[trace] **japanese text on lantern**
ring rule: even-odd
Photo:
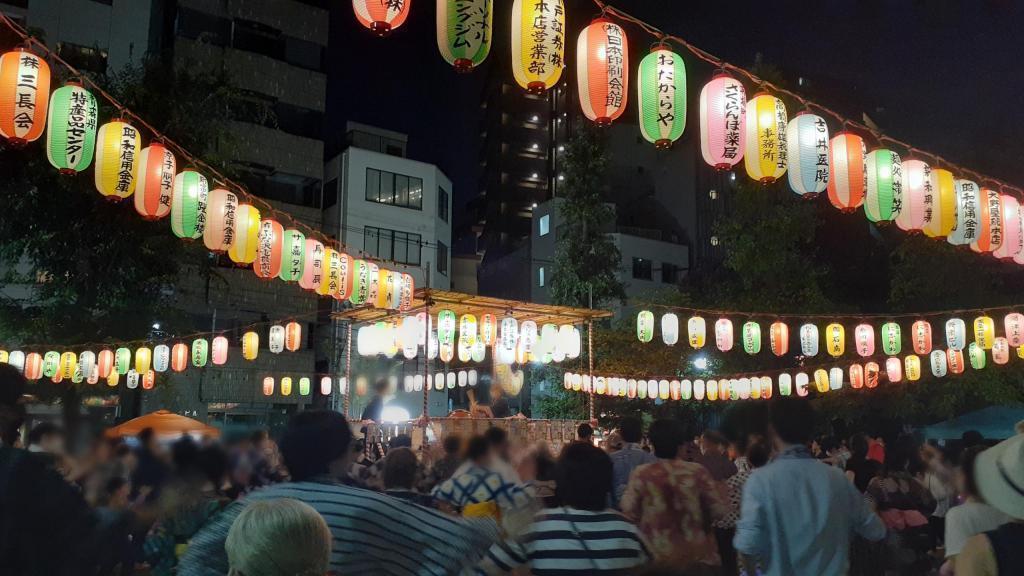
[[[990,238],[992,246],[997,246],[1002,244],[1002,208],[999,194],[994,191],[988,194],[990,229]]]
[[[559,69],[562,65],[561,56],[564,44],[562,17],[563,7],[560,0],[539,0],[534,3],[534,18],[531,35],[530,61],[528,69],[530,73],[541,75],[546,74],[548,64]]]
[[[722,157],[729,159],[736,158],[739,152],[740,140],[740,116],[745,105],[742,101],[743,94],[741,84],[733,82],[724,85],[725,137]]]
[[[774,121],[776,125],[766,127],[761,136],[761,143],[762,159],[774,162],[780,168],[785,168],[787,154],[785,138],[777,138],[776,135],[785,135],[787,119],[784,103],[779,99],[775,99]]]
[[[674,106],[676,87],[674,79],[676,53],[666,50],[661,50],[658,54],[658,69],[657,73],[658,85],[658,122],[663,126],[668,126],[670,122],[675,121]]]
[[[118,195],[127,195],[134,179],[135,149],[138,135],[136,129],[128,125],[124,125],[122,131],[122,138],[120,150],[120,165],[118,175],[118,180],[115,189]]]
[[[489,13],[490,7],[489,3],[476,0],[458,0],[455,4],[456,21],[454,26],[455,36],[453,44],[453,48],[467,48],[475,51],[479,46],[489,44],[491,34]]]
[[[36,108],[36,103],[39,96],[37,86],[39,77],[40,61],[38,57],[33,54],[26,53],[20,57],[18,82],[16,86],[15,114],[13,120],[15,126],[20,134],[24,134],[30,131],[35,124],[35,120],[33,112]],[[44,98],[49,96],[43,94]]]
[[[823,118],[818,117],[814,123],[814,128],[816,133],[815,142],[816,161],[815,170],[815,182],[820,182],[827,183],[829,174],[828,157],[829,153],[827,124]]]
[[[932,171],[930,166],[925,164],[923,169],[924,185],[924,215],[923,219],[925,223],[932,222],[934,199],[934,190],[932,180]]]
[[[608,80],[608,89],[606,97],[606,106],[613,107],[621,107],[623,100],[623,76],[624,72],[623,61],[623,43],[622,28],[612,23],[607,23],[603,26],[607,36],[606,60]]]
[[[903,184],[902,165],[897,154],[891,153],[892,165],[891,173],[892,177],[892,211],[894,216],[898,214],[902,211],[902,190]]]
[[[172,201],[173,181],[175,174],[175,162],[173,154],[169,151],[165,149],[160,176],[160,196],[159,201],[160,205],[165,206],[169,209]],[[225,232],[225,238],[233,237],[234,231],[234,206],[230,210],[230,221],[225,216],[225,225],[231,232]]]
[[[965,182],[962,184],[961,209],[964,212],[963,221],[965,228],[963,238],[968,241],[976,239],[977,216],[975,197],[977,192],[975,184],[971,182]]]
[[[79,161],[79,155],[82,151],[85,143],[85,137],[87,130],[91,131],[95,129],[97,122],[97,106],[89,106],[87,93],[83,90],[77,89],[71,93],[71,104],[67,118],[66,137],[66,153],[69,165],[76,165]]]

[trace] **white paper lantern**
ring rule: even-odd
[[[20,373],[24,373],[25,367],[26,356],[24,352],[19,350],[15,350],[10,352],[8,360],[8,364],[16,368]]]
[[[403,378],[403,388],[406,393],[411,393],[414,389],[414,377],[410,374],[406,374]]]
[[[78,367],[81,372],[83,379],[88,379],[96,368],[96,354],[91,351],[84,351],[79,355],[78,362]],[[160,346],[154,347],[154,366],[156,359],[156,349],[161,347]],[[166,357],[169,359],[169,350]],[[164,365],[164,370],[166,370],[167,364]],[[166,346],[163,347],[166,351]]]
[[[456,373],[452,372],[446,373],[446,385],[448,389],[453,389],[456,387],[457,379]]]
[[[956,179],[954,183],[956,203],[956,221],[953,229],[947,237],[948,243],[956,245],[967,245],[977,240],[980,223],[982,198],[980,189],[976,183],[968,180]]]
[[[468,371],[468,382],[469,386],[476,386],[478,382],[478,373],[476,369],[472,369]]]
[[[829,386],[830,390],[838,390],[842,388],[844,377],[844,373],[842,369],[838,367],[834,367],[829,370]]]
[[[780,395],[785,396],[789,396],[792,392],[793,381],[791,375],[787,373],[781,373],[778,378],[778,386]]]
[[[941,350],[934,350],[929,354],[932,375],[936,377],[945,377],[947,374],[948,368],[946,351]]]
[[[826,190],[828,182],[829,168],[828,164],[829,148],[829,131],[825,120],[819,116],[809,113],[802,112],[790,121],[786,131],[788,166],[788,178],[791,189],[800,196],[813,197]]]
[[[140,376],[138,372],[134,368],[127,371],[126,384],[128,389],[135,389],[138,387],[140,380]]]
[[[285,336],[285,328],[280,325],[274,325],[270,327],[268,341],[268,347],[270,352],[274,354],[279,354],[284,350]]]
[[[445,387],[445,377],[444,373],[436,373],[434,376],[434,390],[443,390]]]
[[[331,377],[327,376],[323,376],[320,380],[320,391],[321,395],[326,396],[331,395],[332,391],[332,381]]]
[[[693,381],[693,398],[697,400],[703,400],[705,396],[705,384],[704,380],[698,379]]]
[[[666,345],[673,346],[678,342],[679,334],[679,323],[678,316],[673,313],[667,313],[662,315],[661,320],[661,333],[663,341]]]
[[[530,319],[522,323],[519,328],[519,340],[522,344],[524,350],[528,353],[533,353],[538,341],[538,329],[536,323]]]
[[[415,392],[422,392],[424,383],[424,378],[422,374],[417,374],[414,376],[414,380],[413,384]]]
[[[947,346],[949,349],[959,351],[964,349],[966,345],[966,326],[964,320],[957,318],[951,318],[946,323],[946,336]]]
[[[466,371],[459,371],[457,374],[457,382],[459,387],[465,387],[468,382],[468,375]]]
[[[807,373],[803,372],[798,372],[795,377],[795,382],[796,392],[799,397],[807,396],[808,392],[809,377]]]

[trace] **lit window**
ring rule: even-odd
[[[539,221],[539,236],[544,236],[549,233],[550,215],[542,215]]]
[[[719,240],[717,236],[712,236],[710,239],[710,244],[713,246],[718,246],[719,244]]]
[[[545,267],[539,267],[538,272],[538,287],[545,287]]]
[[[713,189],[709,191],[709,196],[711,200],[716,200],[718,197],[717,191]]]

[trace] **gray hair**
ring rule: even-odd
[[[328,571],[330,558],[332,535],[325,521],[314,508],[298,500],[282,498],[255,502],[248,505],[233,522],[227,537],[225,545],[230,566],[229,576],[323,576]]]

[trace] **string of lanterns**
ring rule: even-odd
[[[215,186],[212,190],[207,177],[194,168],[179,169],[172,145],[192,164],[202,164],[180,147],[170,142],[92,83],[88,90],[81,81],[70,81],[50,93],[50,68],[45,59],[23,47],[0,55],[0,135],[11,147],[23,147],[43,137],[49,163],[62,174],[74,176],[93,166],[95,186],[100,194],[112,201],[121,201],[134,195],[133,205],[138,215],[149,222],[168,218],[173,235],[188,241],[200,240],[212,253],[224,253],[239,266],[251,267],[258,278],[299,284],[302,288],[337,300],[389,309],[410,309],[415,288],[412,275],[384,268],[370,259],[355,258],[314,237],[327,238],[289,217],[294,225],[286,229],[276,217],[279,212],[236,187],[238,192]],[[0,18],[17,34],[77,75],[77,71],[36,40],[31,39],[3,14]],[[95,91],[112,103],[122,116],[101,124]],[[140,131],[129,122],[130,115],[156,135],[150,145],[144,147]],[[265,205],[264,214],[254,205],[257,201]],[[220,180],[231,182],[207,166]],[[306,227],[308,235],[297,228]],[[240,201],[240,193],[248,202]]]
[[[982,351],[991,350],[997,363],[1005,363],[1012,347],[1020,357],[1024,358],[1024,314],[1017,312],[1006,313],[1002,320],[1003,335],[996,336],[996,321],[984,311],[978,310],[979,315],[970,322],[973,341],[968,343],[967,324],[961,317],[948,318],[943,325],[946,346],[953,351],[959,352],[973,346]],[[880,326],[877,337],[874,325],[863,319],[853,329],[853,347],[856,354],[864,358],[874,356],[877,342],[881,342],[881,351],[888,356],[899,355],[903,348],[904,333],[900,323],[890,320]],[[829,322],[824,329],[824,343],[818,325],[812,322],[805,322],[798,329],[799,355],[806,357],[818,356],[822,342],[828,355],[838,359],[845,354],[847,342],[846,327],[840,322]],[[929,320],[919,319],[911,324],[907,337],[915,354],[930,354],[933,347],[933,328]],[[768,326],[769,351],[779,357],[789,354],[791,341],[789,324],[777,319]],[[755,320],[748,320],[741,325],[739,339],[745,353],[752,355],[762,352],[762,324]],[[731,319],[723,317],[715,321],[713,328],[714,344],[719,351],[728,352],[735,347],[735,326]],[[687,319],[686,330],[687,343],[695,350],[703,348],[707,340],[707,321],[699,314]],[[669,311],[660,317],[660,331],[662,340],[666,345],[673,346],[678,343],[680,336],[679,316]],[[638,340],[647,344],[654,339],[655,319],[653,312],[643,309],[637,315],[636,327]]]

